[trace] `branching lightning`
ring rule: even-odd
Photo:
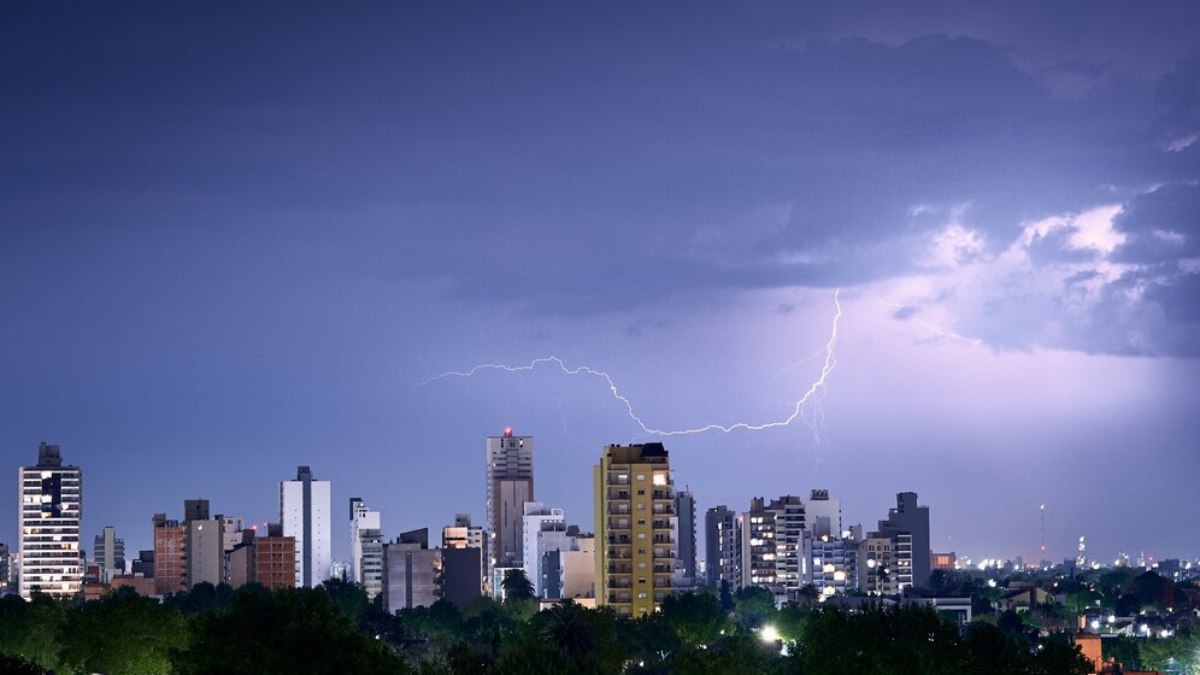
[[[824,360],[819,376],[795,403],[789,415],[779,420],[759,423],[739,422],[727,425],[712,423],[700,427],[685,429],[664,429],[649,426],[636,411],[634,405],[619,389],[610,374],[586,365],[571,367],[557,356],[548,356],[535,359],[524,365],[486,364],[477,365],[467,371],[450,371],[429,378],[418,384],[422,386],[450,377],[471,377],[482,371],[495,370],[511,373],[529,372],[543,365],[555,365],[566,375],[588,375],[601,379],[606,383],[613,398],[623,404],[628,415],[645,434],[664,437],[700,434],[717,431],[727,433],[737,430],[756,431],[788,426],[801,417],[805,406],[825,390],[827,380],[837,364],[835,349],[837,344],[839,323],[843,313],[839,289],[834,292],[835,313],[829,338],[824,348]]]

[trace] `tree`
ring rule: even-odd
[[[1042,640],[1032,659],[1031,667],[1028,672],[1032,675],[1088,675],[1093,672],[1092,664],[1082,653],[1079,647],[1073,643],[1066,634],[1055,634]]]
[[[86,603],[70,612],[60,638],[62,665],[80,672],[101,672],[113,675],[129,674],[146,675],[171,673],[172,669],[172,653],[187,648],[188,628],[183,615],[174,607],[161,605],[153,599],[141,596],[128,587],[109,593],[99,600]]]
[[[770,590],[759,586],[752,586],[740,589],[734,595],[735,612],[740,617],[743,624],[750,628],[758,627],[768,618],[774,615],[775,611],[774,597]]]
[[[502,581],[502,587],[506,601],[514,601],[532,600],[536,598],[534,587],[522,569],[508,569]]]
[[[722,580],[720,585],[719,600],[722,610],[727,614],[734,611],[734,601],[729,580]]]
[[[40,666],[19,657],[0,654],[0,672],[10,675],[45,675],[49,672]]]
[[[29,603],[16,595],[0,597],[0,654],[19,658],[47,670],[53,670],[59,667],[57,636],[66,618],[67,604],[42,594],[35,594]]]
[[[403,662],[389,653],[382,643],[359,632],[349,617],[336,606],[322,589],[283,589],[268,593],[260,587],[234,591],[229,612],[204,612],[193,618],[190,647],[177,655],[175,665],[178,675],[197,675],[209,673],[265,675],[303,673],[315,675],[348,673],[375,675],[389,675],[409,672]]]
[[[706,645],[717,640],[726,623],[726,617],[715,597],[707,593],[687,593],[667,596],[661,606],[661,614],[685,645]]]

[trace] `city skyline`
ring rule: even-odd
[[[327,7],[131,4],[125,9],[0,6],[0,78],[9,101],[0,130],[0,445],[15,472],[44,440],[84,471],[83,545],[112,524],[128,553],[151,547],[151,517],[198,496],[251,524],[279,519],[279,484],[305,465],[330,486],[333,559],[351,560],[345,505],[355,496],[383,515],[384,536],[453,523],[458,512],[487,524],[478,440],[511,428],[537,439],[536,500],[564,510],[568,523],[591,523],[591,468],[605,445],[666,442],[677,484],[694,492],[698,514],[720,503],[742,512],[752,499],[826,489],[843,503],[843,522],[873,525],[908,490],[932,508],[931,547],[979,557],[1041,557],[1043,511],[1047,559],[1072,557],[1080,535],[1098,556],[1200,557],[1191,514],[1199,511],[1200,365],[1200,9],[1190,2],[1020,2],[989,8],[928,1],[898,11],[880,1],[850,7],[768,2],[750,8],[708,2],[592,7],[386,5],[349,15]],[[0,543],[18,541],[14,498],[0,500]],[[649,432],[710,428],[669,437]]]

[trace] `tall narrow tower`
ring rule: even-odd
[[[638,445],[605,447],[599,464],[594,467],[596,542],[596,599],[598,605],[608,605],[619,615],[636,617],[654,612],[672,591],[672,578],[678,550],[676,504],[667,451],[660,442]]]
[[[486,503],[489,544],[488,574],[490,579],[496,567],[521,567],[523,563],[523,503],[534,500],[533,465],[533,436],[515,436],[511,427],[506,427],[502,436],[486,438]]]
[[[81,589],[82,567],[80,556],[81,494],[82,475],[79,466],[63,466],[59,446],[40,443],[37,465],[19,469],[20,520],[18,561],[21,598],[29,599],[34,591],[65,598],[73,597]]]
[[[332,556],[330,509],[330,483],[326,481],[316,481],[309,466],[299,466],[296,480],[280,482],[280,518],[283,529],[283,535],[295,538],[296,556],[296,586],[313,587],[327,580]]]

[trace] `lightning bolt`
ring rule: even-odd
[[[524,365],[486,364],[478,365],[467,371],[452,371],[439,374],[425,380],[418,385],[424,386],[442,379],[454,377],[469,378],[482,371],[495,370],[510,373],[530,372],[540,366],[552,364],[569,376],[588,375],[602,380],[606,383],[613,398],[623,404],[628,415],[645,434],[664,437],[701,434],[716,431],[727,433],[737,430],[758,431],[788,426],[802,416],[805,405],[825,391],[826,381],[837,365],[835,350],[838,339],[838,327],[843,314],[840,298],[840,288],[834,294],[835,314],[833,318],[831,332],[824,348],[824,361],[819,376],[795,403],[789,415],[779,420],[757,423],[739,422],[728,425],[710,424],[701,427],[685,429],[664,429],[649,426],[637,413],[633,404],[619,389],[611,376],[606,372],[584,365],[571,367],[558,356],[550,356],[537,358]]]

